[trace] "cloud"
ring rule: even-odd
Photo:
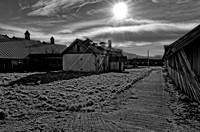
[[[86,12],[87,15],[92,15],[106,12],[105,9],[92,9]]]
[[[200,20],[199,13],[200,2],[197,0],[122,0],[128,3],[129,10],[129,14],[127,19],[120,22],[113,19],[111,9],[114,3],[119,0],[17,0],[19,4],[7,1],[2,2],[3,8],[0,9],[2,13],[0,20],[0,25],[1,33],[22,37],[24,37],[24,33],[27,28],[30,30],[32,39],[37,39],[43,41],[49,41],[49,39],[52,35],[56,39],[56,43],[66,44],[68,45],[77,38],[84,39],[82,38],[88,37],[97,41],[106,41],[109,39],[113,40],[113,44],[122,48],[128,51],[131,49],[135,52],[140,49],[144,51],[149,48],[156,52],[153,48],[157,48],[160,52],[163,49],[162,45],[173,41],[177,39],[199,24]],[[21,10],[18,12],[20,6]],[[9,8],[6,7],[8,4]]]
[[[96,41],[106,41],[110,39],[113,41],[113,46],[123,49],[130,52],[130,48],[133,51],[131,52],[141,54],[145,53],[147,49],[150,49],[152,53],[155,52],[154,54],[163,54],[163,45],[171,44],[173,42],[198,25],[198,23],[159,23],[155,24],[151,23],[152,24],[138,25],[132,26],[112,27],[106,26],[97,28],[93,28],[86,30],[81,31],[74,34],[78,38],[88,37]],[[134,47],[135,49],[132,48]]]
[[[21,33],[26,31],[22,28],[17,27],[13,26],[0,23],[0,29],[4,30],[3,31],[3,33],[9,32],[10,33],[12,32],[17,33]]]
[[[39,0],[38,2],[33,5],[32,6],[33,11],[27,14],[30,16],[54,16],[64,13],[65,11],[69,11],[73,9],[76,9],[76,12],[80,12],[78,11],[85,6],[92,4],[95,4],[100,2],[103,0],[97,0],[99,1],[93,0]]]
[[[153,3],[168,2],[182,3],[189,2],[191,0],[152,0]]]
[[[93,32],[92,29],[93,30],[96,30],[96,32],[102,31],[102,32],[107,30],[108,31],[119,31],[127,30],[132,27],[136,27],[149,24],[155,24],[164,23],[161,21],[156,21],[145,19],[128,19],[126,20],[122,23],[118,23],[117,21],[110,19],[98,19],[96,20],[80,21],[72,23],[64,24],[60,27],[63,28],[59,31],[58,32],[58,33],[62,32],[63,34],[66,29],[68,33],[68,30],[75,32],[73,33]]]
[[[39,0],[19,0],[18,4],[19,4],[21,10],[23,10],[29,8],[35,3]]]
[[[54,36],[57,35],[57,38],[63,43],[68,43],[72,42],[75,38],[82,38],[80,39],[87,37],[100,41],[104,41],[108,39],[112,39],[117,42],[129,41],[133,41],[141,44],[142,43],[144,44],[148,42],[154,42],[170,40],[174,40],[184,34],[188,31],[195,27],[199,23],[170,23],[163,21],[156,21],[145,19],[136,19],[138,20],[130,19],[122,25],[118,26],[113,26],[112,22],[110,22],[106,19],[101,19],[103,20],[95,20],[76,22],[74,23],[62,24],[58,29],[51,32]]]
[[[199,20],[200,18],[198,13],[200,8],[200,2],[197,0],[141,0],[141,2],[139,2],[136,4],[131,6],[132,12],[131,10],[131,14],[133,17],[137,16],[143,19],[143,18],[148,19],[154,20],[158,20],[163,21],[161,20],[168,21],[177,23],[184,22],[188,22],[192,20]]]
[[[147,56],[147,50],[149,50],[150,54],[150,56],[159,55],[163,55],[164,51],[164,49],[163,45],[169,44],[172,42],[170,41],[166,41],[164,42],[160,42],[154,43],[148,42],[150,43],[137,43],[139,44],[132,43],[128,45],[130,46],[126,46],[122,47],[124,46],[119,47],[121,46],[117,46],[115,47],[120,48],[122,49],[126,52],[133,53],[139,55]],[[125,41],[124,43],[126,43]],[[114,42],[113,43],[114,45]]]
[[[82,4],[77,7],[79,7],[76,12],[78,12],[82,7],[92,4],[94,4],[102,2],[104,0],[85,0]]]
[[[56,18],[52,19],[43,19],[39,18],[41,19],[34,19],[34,22],[32,19],[26,20],[24,20],[22,19],[9,22],[9,24],[10,24],[26,27],[33,27],[37,28],[35,27],[42,28],[42,29],[49,28],[54,29],[54,27],[61,27],[59,26],[66,23],[66,21],[65,20],[59,19],[54,19]]]
[[[70,30],[74,32],[78,31],[79,33],[81,30],[85,30],[95,27],[102,27],[106,25],[108,25],[108,20],[106,19],[99,19],[95,20],[91,20],[83,21],[79,21],[71,23],[68,23],[61,26],[62,29],[57,33],[62,32],[64,33],[65,30]]]
[[[20,37],[24,38],[24,34],[27,29],[22,27],[18,27],[10,25],[0,23],[0,29],[3,31],[0,33],[5,34],[6,34],[10,36],[11,37],[13,36]],[[53,34],[49,34],[43,33],[41,29],[33,28],[29,27],[31,28],[28,29],[31,35],[31,39],[45,41],[49,41],[50,37],[54,35]]]
[[[160,23],[156,24],[149,24],[132,26],[128,26],[112,27],[108,26],[95,28],[85,30],[81,32],[79,32],[75,33],[81,36],[88,36],[92,37],[107,33],[108,34],[131,32],[133,33],[144,32],[158,32],[159,34],[159,31],[168,31],[172,32],[179,31],[187,31],[193,28],[198,24],[194,23],[188,24],[180,23]]]

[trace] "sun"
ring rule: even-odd
[[[113,13],[115,18],[119,20],[121,20],[125,18],[126,18],[128,10],[126,3],[122,2],[118,3],[113,6]]]

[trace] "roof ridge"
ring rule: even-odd
[[[166,56],[171,56],[171,54],[172,54],[185,46],[190,42],[199,37],[200,37],[200,24],[198,25],[194,28],[181,37],[171,44],[166,47],[166,50],[163,56],[163,58],[168,57]]]

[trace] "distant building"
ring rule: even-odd
[[[149,59],[149,66],[162,66],[163,64],[163,63],[162,59],[150,58]],[[148,58],[137,58],[133,59],[136,63],[138,66],[148,66]]]
[[[149,66],[163,66],[163,62],[162,58],[159,58],[151,57],[150,56],[149,61],[147,57],[137,57],[139,58],[128,59],[126,63],[125,62],[125,67],[128,68],[135,68],[139,66],[148,66],[148,62],[149,62]]]
[[[66,46],[48,43],[42,43],[39,41],[30,40],[30,32],[29,34],[27,30],[24,37],[26,38],[18,38],[16,37],[10,38],[6,36],[0,35],[0,72],[6,72],[27,71],[43,71],[58,70],[62,70],[62,55],[61,53],[67,48]]]
[[[107,44],[105,42],[101,42],[99,45],[91,40],[89,39],[84,40],[76,39],[63,53],[63,70],[68,71],[78,71],[93,72],[97,72],[116,71],[124,71],[124,64],[126,60],[126,57],[122,55],[122,50],[116,49],[111,47],[111,41],[109,41],[109,47],[104,46]]]

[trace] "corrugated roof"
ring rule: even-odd
[[[199,37],[200,37],[200,25],[199,25],[185,35],[170,45],[171,48],[172,46],[172,51],[175,52],[188,44],[192,41]]]
[[[14,40],[10,39],[1,39],[0,37],[0,43],[3,42],[10,42]]]
[[[0,34],[0,39],[4,39],[4,36]]]
[[[6,35],[4,35],[0,34],[0,42],[3,42],[14,41],[11,39]]]
[[[186,34],[170,45],[169,46],[165,46],[165,52],[163,58],[163,59],[170,56],[174,53],[181,49],[182,48],[189,44],[196,39],[200,37],[200,25],[199,25],[192,30]]]
[[[7,39],[10,38],[6,35],[4,35],[0,34],[0,39]]]
[[[29,52],[28,51],[21,42],[1,42],[0,45],[0,58],[3,59],[22,59],[28,56]]]
[[[60,54],[65,50],[66,46],[62,45],[51,44],[47,43],[48,44],[42,44],[41,42],[37,41],[15,41],[11,42],[0,42],[0,58],[3,59],[22,59],[28,57],[29,54],[50,54],[48,53],[55,54]]]
[[[51,44],[42,44],[40,45],[36,47],[37,46],[33,47],[30,47],[30,53],[33,54],[61,54],[67,47],[63,45]]]

